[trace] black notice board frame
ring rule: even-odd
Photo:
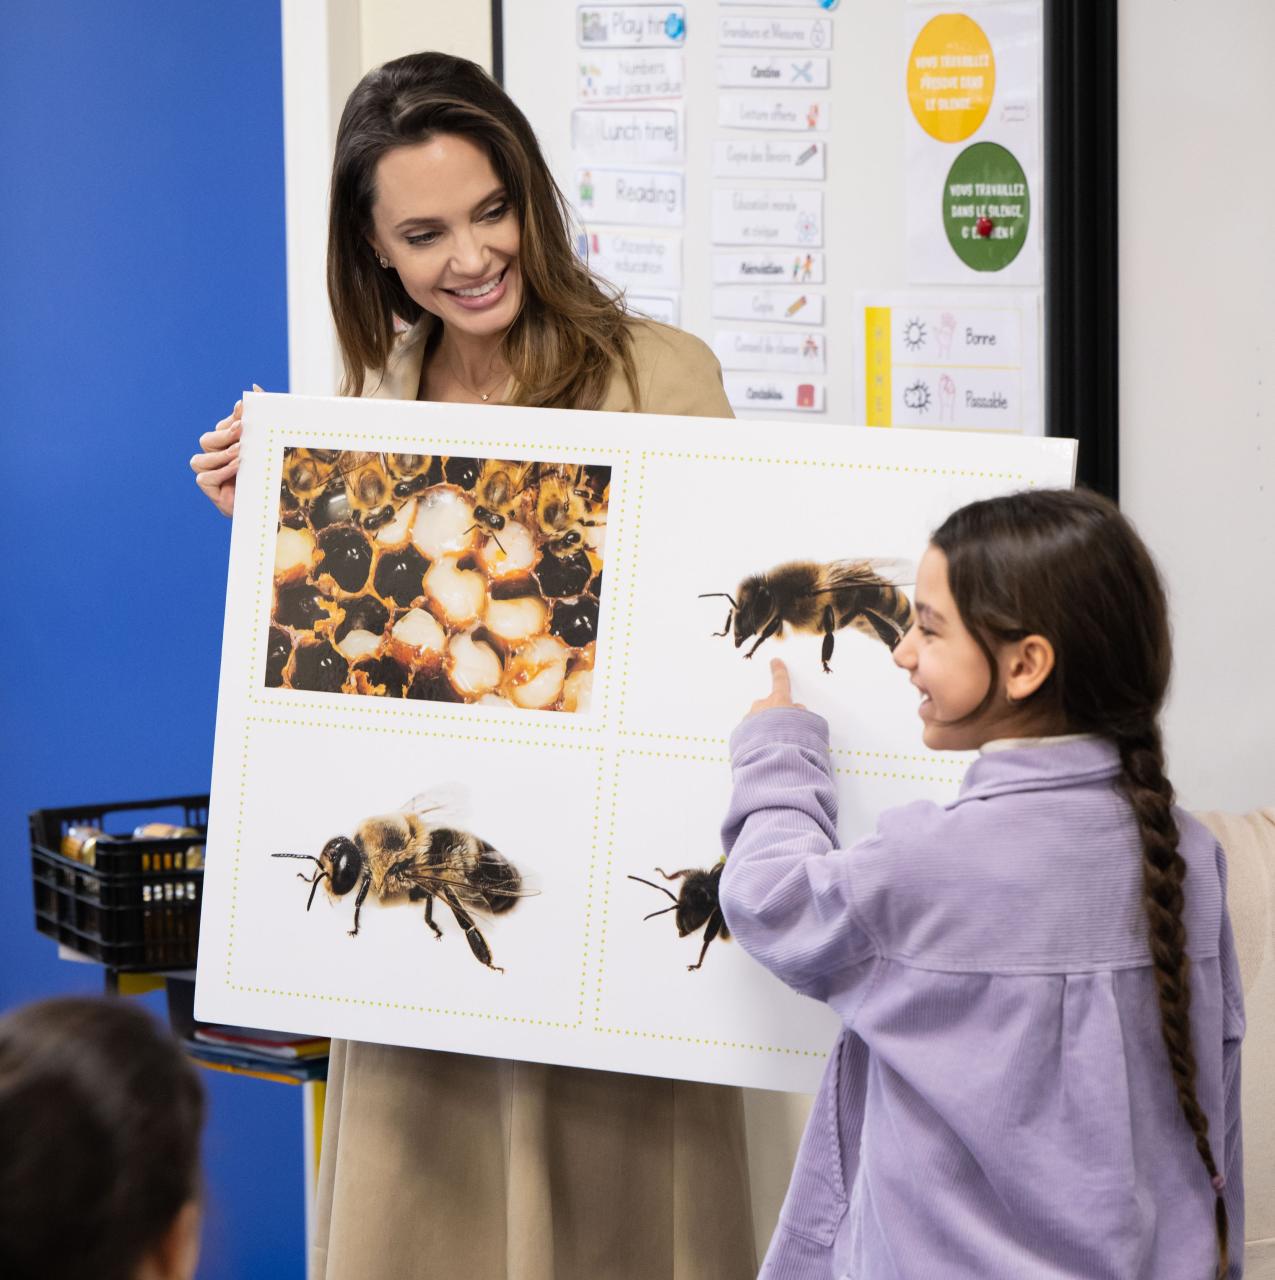
[[[1044,0],[1044,42],[1045,318],[1045,418],[1047,434],[1079,440],[1077,483],[1119,499],[1118,266],[1116,0]],[[495,79],[504,84],[503,0],[491,0],[492,68]]]
[[[1046,217],[1045,234],[1045,413],[1048,434],[1079,439],[1077,482],[1119,499],[1118,270],[1116,0],[1044,0]]]

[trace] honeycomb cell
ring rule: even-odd
[[[292,651],[292,640],[290,634],[280,627],[271,626],[268,633],[265,682],[267,687],[279,687],[283,685],[283,673]]]
[[[560,637],[573,648],[581,648],[596,639],[599,609],[598,599],[585,595],[574,599],[558,601],[554,606],[550,628],[551,633]]]
[[[473,490],[481,471],[481,462],[474,457],[448,457],[444,465],[443,473],[447,482],[467,490]]]
[[[384,631],[389,622],[390,614],[389,609],[374,595],[364,595],[345,602],[342,617],[335,629],[335,639],[340,642],[352,631],[364,631],[379,635]]]
[[[274,622],[298,631],[309,631],[314,629],[316,623],[328,616],[324,604],[326,598],[318,588],[305,580],[281,586],[277,589]]]
[[[366,695],[403,698],[408,681],[408,671],[391,657],[383,656],[363,660],[355,664],[350,670],[350,680],[357,692]]]
[[[542,592],[546,597],[555,598],[575,596],[582,592],[593,575],[592,564],[584,551],[578,551],[562,557],[546,550],[535,568]]]
[[[373,580],[373,586],[378,595],[402,607],[410,607],[423,593],[423,579],[430,566],[429,561],[413,546],[409,545],[389,553],[383,553],[378,561]]]
[[[343,591],[358,592],[366,586],[371,568],[372,548],[367,536],[363,531],[352,525],[334,525],[326,528],[319,535],[318,544],[321,555],[319,567],[322,573],[330,574]]]
[[[348,674],[348,662],[326,641],[310,641],[299,644],[294,654],[291,681],[292,688],[320,692],[340,693]]]

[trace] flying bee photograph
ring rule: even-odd
[[[700,592],[700,598],[722,597],[730,603],[724,628],[713,634],[732,637],[736,650],[751,641],[743,656],[750,659],[765,641],[788,630],[822,636],[820,661],[823,672],[830,672],[837,632],[850,629],[879,642],[892,652],[913,622],[912,604],[901,584],[914,576],[911,566],[901,561],[838,560],[829,562],[795,561],[745,577],[732,592]]]
[[[768,686],[768,661],[782,658],[791,673],[794,699],[822,713],[833,727],[834,750],[906,754],[914,750],[915,691],[894,664],[895,652],[915,619],[915,566],[938,515],[915,501],[915,480],[905,471],[806,468],[798,496],[780,498],[782,470],[747,458],[721,455],[703,458],[648,458],[641,476],[641,505],[635,521],[643,546],[633,590],[633,623],[624,635],[627,678],[620,700],[623,730],[725,744],[731,728]],[[688,511],[713,534],[690,545],[685,538],[652,536],[685,529]],[[639,865],[625,869],[645,876]]]
[[[596,653],[611,477],[609,467],[580,463],[317,449],[297,446],[283,449],[264,683],[271,688],[575,713],[589,710]]]

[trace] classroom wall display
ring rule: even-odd
[[[907,10],[908,54],[906,66],[906,92],[908,277],[911,283],[1043,284],[1042,190],[1042,6],[1040,0],[1016,0],[1010,3],[965,4],[955,11],[950,6],[912,5]]]
[[[910,617],[913,567],[933,526],[961,502],[1014,488],[1070,483],[1075,455],[1070,441],[785,425],[783,457],[774,452],[776,424],[255,394],[247,395],[223,643],[196,1007],[201,1019],[483,1054],[792,1090],[813,1090],[837,1026],[829,1011],[784,989],[738,949],[714,912],[691,907],[720,875],[718,829],[729,791],[728,732],[767,683],[766,656],[787,658],[799,698],[830,716],[844,839],[866,832],[886,806],[954,794],[966,761],[920,747],[915,692],[890,655]],[[778,613],[763,615],[760,576],[775,586]],[[808,608],[814,590],[833,602],[832,612]]]
[[[854,294],[897,290],[918,279],[979,286],[1040,280],[1040,0],[963,4],[958,12],[913,4],[851,5],[809,0],[659,6],[546,0],[535,5],[501,5],[502,81],[530,120],[582,226],[578,247],[595,272],[625,292],[634,312],[679,323],[719,350],[758,355],[753,365],[730,364],[724,384],[737,415],[863,423],[863,399],[851,373],[864,362]],[[648,283],[622,267],[604,237],[647,237],[659,231],[680,237],[679,275]],[[757,336],[792,326],[808,331],[807,362],[800,368],[777,366],[773,346]],[[929,427],[936,419],[901,405],[891,421]],[[968,57],[963,43],[975,26],[983,43]],[[1016,416],[1039,423],[1040,405],[1023,405]],[[985,50],[995,66],[964,65]]]
[[[951,289],[945,292],[915,290],[856,294],[856,349],[863,354],[856,367],[856,401],[865,425],[927,427],[1042,434],[1040,372],[1040,301],[1038,290],[974,291]]]

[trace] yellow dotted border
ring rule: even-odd
[[[977,470],[965,468],[945,468],[842,461],[831,461],[819,459],[680,451],[651,450],[643,452],[643,458],[654,457],[690,461],[765,463],[769,465],[811,467],[830,470],[904,473],[917,475],[948,476],[967,478],[1005,479],[1027,482],[1027,477],[1021,473]]]
[[[633,628],[636,611],[636,590],[642,515],[644,507],[647,454],[644,450],[640,458],[635,489],[636,495],[634,503],[633,548],[628,568],[628,605],[623,642],[623,668],[617,717],[617,728],[621,735],[625,733],[624,725],[629,686],[630,662],[633,645]]]
[[[920,754],[840,748],[832,747],[829,752],[833,756],[840,756],[905,761],[932,765],[938,767],[949,766],[955,768],[960,767],[960,762],[943,753]],[[661,741],[697,743],[725,748],[729,746],[729,736],[706,736],[683,734],[671,734],[634,730],[624,730],[624,737],[632,739],[638,738]]]
[[[570,1023],[526,1017],[327,994],[236,983],[232,974],[235,922],[240,869],[243,855],[243,829],[246,800],[250,732],[244,734],[240,781],[240,801],[236,825],[235,856],[232,872],[231,910],[227,933],[226,987],[237,992],[440,1015],[540,1027],[557,1030],[578,1031],[583,1026],[589,963],[589,944],[594,876],[598,858],[599,813],[603,788],[604,751],[601,747],[570,743],[548,743],[472,734],[461,735],[390,727],[346,724],[340,722],[255,716],[245,716],[245,728],[258,724],[292,727],[331,728],[453,741],[458,739],[508,745],[545,746],[552,750],[592,753],[596,758],[593,840],[590,855],[576,1022]]]

